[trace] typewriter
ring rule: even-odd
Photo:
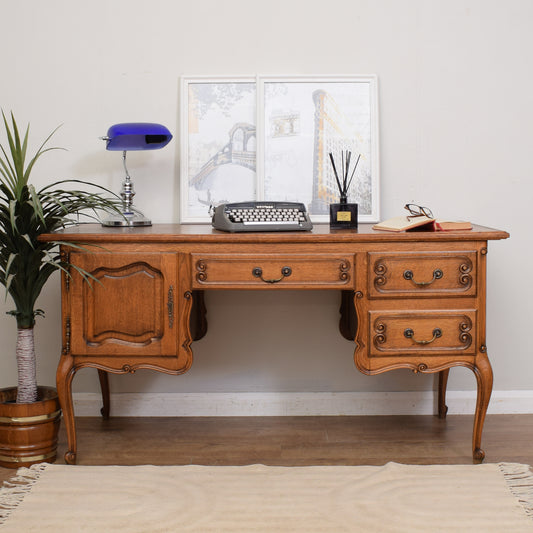
[[[310,231],[313,226],[304,204],[293,202],[281,202],[254,201],[250,202],[243,202],[222,204],[214,208],[212,219],[212,224],[215,229],[229,232],[294,231]]]

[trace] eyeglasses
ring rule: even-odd
[[[412,218],[421,216],[425,216],[429,218],[434,218],[432,211],[429,208],[410,203],[404,206],[404,209],[407,209],[411,215],[407,218]]]

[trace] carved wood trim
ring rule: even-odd
[[[64,326],[65,330],[64,331],[64,335],[65,343],[62,350],[62,355],[66,355],[70,354],[71,346],[71,321],[70,317],[66,317],[65,320]]]
[[[196,280],[199,282],[203,282],[207,281],[207,266],[206,262],[202,260],[198,260],[195,265],[196,271]]]
[[[350,279],[350,273],[351,265],[349,261],[341,261],[339,265],[339,279],[342,281],[349,281]]]
[[[184,327],[183,331],[186,332],[185,337],[182,343],[181,347],[189,353],[191,352],[190,347],[192,343],[192,338],[190,328],[189,326],[190,322],[191,311],[193,303],[193,295],[192,291],[188,290],[184,292],[183,296],[185,300],[185,303],[183,311],[184,323],[185,327]]]

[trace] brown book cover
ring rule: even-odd
[[[453,221],[436,219],[434,224],[436,231],[442,231],[465,230],[472,230],[472,224],[467,221]]]

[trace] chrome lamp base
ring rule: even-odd
[[[135,213],[124,213],[121,215],[111,215],[101,221],[102,226],[109,227],[123,227],[150,226],[152,225],[151,220],[147,219],[143,214],[139,212]]]
[[[110,215],[101,222],[102,226],[122,227],[141,226],[151,226],[151,221],[133,207],[133,198],[135,194],[133,183],[128,172],[126,164],[126,156],[127,152],[123,150],[123,164],[126,175],[125,180],[122,185],[121,197],[123,202],[121,214],[116,214]]]

